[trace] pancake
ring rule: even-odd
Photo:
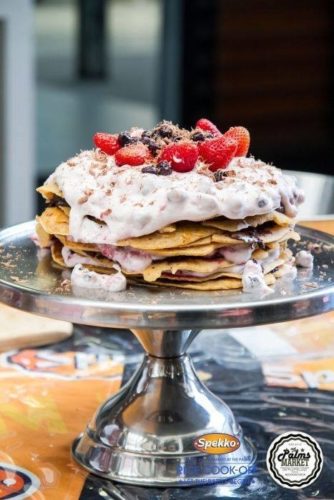
[[[196,290],[224,290],[241,288],[249,261],[260,264],[263,286],[270,285],[285,272],[286,264],[293,265],[293,257],[286,247],[289,240],[298,241],[300,235],[294,230],[298,206],[303,200],[303,196],[294,179],[273,166],[246,156],[233,156],[226,165],[220,165],[216,157],[204,156],[212,140],[220,141],[220,135],[213,139],[206,132],[200,131],[200,143],[193,140],[194,131],[188,131],[171,124],[165,124],[148,131],[133,129],[126,134],[134,152],[139,142],[141,151],[148,149],[147,158],[140,165],[130,165],[122,160],[127,151],[120,141],[111,155],[98,148],[80,154],[61,164],[38,191],[45,200],[45,208],[36,219],[36,232],[39,245],[43,248],[50,247],[52,260],[57,267],[72,268],[78,265],[100,274],[123,273],[131,283],[170,286]],[[198,157],[190,171],[180,171],[176,153],[161,160],[170,148],[177,148],[184,142]],[[145,145],[155,143],[153,155]]]

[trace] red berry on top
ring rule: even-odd
[[[210,121],[208,119],[204,118],[200,119],[196,122],[196,128],[198,128],[204,131],[212,133],[214,135],[222,135],[218,128]]]
[[[159,157],[159,161],[167,161],[170,163],[173,170],[179,172],[189,172],[194,168],[199,156],[198,149],[197,145],[189,141],[181,141],[176,143],[171,143],[164,147]]]
[[[110,155],[114,155],[119,148],[120,150],[120,146],[118,142],[118,135],[100,132],[97,132],[93,137],[93,141],[96,147],[100,148],[105,153]]]
[[[237,150],[238,144],[236,140],[226,136],[222,134],[222,136],[209,140],[200,143],[198,147],[201,159],[210,165],[210,170],[215,171],[219,169],[226,168],[234,156]]]
[[[123,147],[115,153],[115,160],[117,165],[120,166],[127,164],[127,165],[136,166],[141,165],[147,161],[151,160],[152,158],[151,154],[147,146],[141,143],[136,143],[138,144],[134,144],[127,146]]]
[[[245,128],[241,126],[235,126],[237,127],[232,127],[223,135],[226,137],[232,138],[237,141],[238,145],[237,150],[235,154],[235,156],[246,156],[248,152],[250,144],[250,135],[249,131]]]

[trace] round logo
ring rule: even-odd
[[[300,432],[289,432],[280,435],[272,442],[268,450],[266,459],[268,470],[272,478],[280,485],[286,488],[297,489],[303,488],[314,482],[319,476],[321,472],[323,463],[323,457],[321,449],[316,440],[306,433]]]
[[[22,500],[27,498],[37,491],[40,485],[40,482],[38,478],[28,470],[18,466],[11,464],[0,462],[0,499],[7,500]]]

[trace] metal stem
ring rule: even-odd
[[[147,353],[154,357],[163,358],[172,358],[184,355],[191,343],[198,334],[200,330],[162,330],[132,329],[132,331]]]
[[[196,439],[206,434],[227,434],[237,439],[241,446],[232,454],[235,462],[248,466],[253,463],[255,456],[253,448],[243,436],[242,431],[231,410],[224,402],[210,392],[197,376],[190,358],[185,352],[199,330],[170,331],[141,329],[133,331],[147,352],[141,365],[130,380],[121,390],[102,405],[82,436],[74,443],[73,454],[77,461],[90,471],[101,476],[131,484],[162,486],[172,485],[185,486],[201,484],[206,480],[212,482],[233,477],[241,473],[237,471],[229,472],[230,455],[209,455],[200,451],[193,445]]]

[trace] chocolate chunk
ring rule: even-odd
[[[197,131],[198,132],[194,132],[191,136],[191,139],[196,142],[200,142],[205,140],[206,139],[205,135],[201,132]]]
[[[158,152],[159,150],[160,149],[158,144],[152,139],[148,137],[144,137],[141,141],[143,144],[147,145],[150,151],[155,157]]]
[[[267,201],[264,199],[260,199],[258,202],[258,207],[262,208],[263,207],[267,205]]]
[[[164,138],[169,138],[173,136],[173,132],[172,128],[168,125],[164,124],[165,125],[160,126],[158,130],[159,135]]]
[[[142,136],[142,139],[146,138],[150,138],[151,136],[151,132],[148,130],[144,130],[142,133],[141,138]]]
[[[51,200],[46,202],[47,206],[50,207],[68,207],[69,205],[66,201],[66,200],[56,195],[54,195],[54,196]]]
[[[279,208],[275,210],[278,212],[284,214],[285,212],[285,208],[283,204],[281,204]]]
[[[155,143],[153,142],[149,144],[148,147],[153,156],[156,156],[158,153],[160,149],[158,145]]]
[[[153,174],[158,175],[156,166],[152,165],[149,165],[144,167],[141,170],[142,173],[149,173]]]
[[[138,139],[134,137],[132,137],[130,133],[127,131],[123,132],[121,132],[118,137],[118,142],[121,147],[123,147],[127,145],[132,144],[138,141]]]
[[[214,178],[215,182],[219,182],[223,180],[228,176],[228,172],[225,171],[221,169],[218,169],[214,174]]]
[[[146,145],[150,143],[151,139],[150,137],[146,135],[142,135],[141,138],[140,142],[141,140],[141,142]]]
[[[170,175],[172,174],[172,170],[171,166],[169,162],[164,160],[164,161],[159,162],[157,166],[158,174],[159,175]]]
[[[167,161],[160,161],[156,166],[154,165],[149,165],[145,167],[142,168],[142,173],[150,173],[156,175],[165,175],[163,176],[169,175],[172,173],[172,169],[169,162]]]

